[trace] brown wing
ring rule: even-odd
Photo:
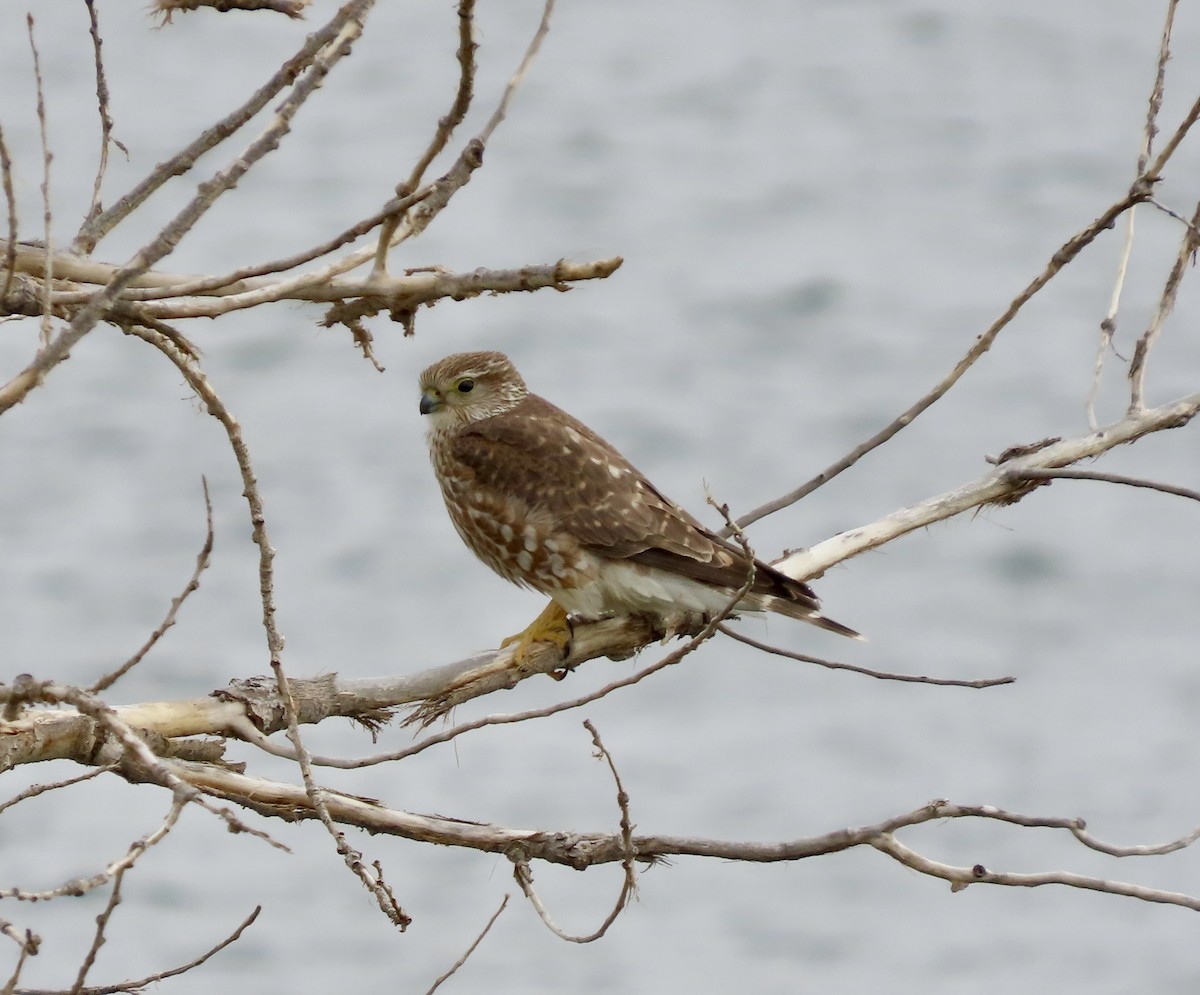
[[[522,502],[583,544],[613,557],[626,557],[656,545],[684,556],[707,558],[710,548],[699,522],[661,496],[618,451],[576,419],[536,395],[529,395],[506,413],[469,424],[458,432],[452,442],[454,459],[472,470],[477,484]]]
[[[530,511],[548,517],[556,527],[599,554],[630,560],[669,571],[719,588],[737,588],[746,580],[747,564],[743,551],[706,529],[700,522],[666,498],[612,446],[577,419],[532,393],[508,412],[464,426],[452,441],[454,459],[472,470],[476,484],[525,503]],[[814,609],[819,605],[810,588],[758,562],[753,590]]]

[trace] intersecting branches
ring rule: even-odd
[[[620,823],[622,840],[624,847],[622,887],[614,906],[597,929],[586,935],[574,935],[566,933],[553,922],[533,887],[533,875],[528,859],[519,847],[508,850],[505,855],[514,863],[514,876],[522,891],[534,907],[543,923],[559,938],[574,943],[590,943],[604,936],[631,899],[636,895],[636,863],[638,856],[633,840],[633,825],[629,811],[629,799],[611,755],[604,746],[598,731],[589,719],[582,723],[591,735],[596,751],[596,756],[607,763],[617,787],[617,800],[621,815]]]
[[[409,920],[385,879],[382,867],[351,847],[326,805],[327,790],[316,782],[300,729],[304,715],[281,663],[284,640],[276,621],[273,556],[264,504],[242,429],[201,367],[200,353],[173,322],[292,301],[325,304],[324,325],[345,324],[364,356],[378,367],[364,319],[386,311],[410,333],[418,310],[441,299],[569,287],[575,281],[607,277],[621,264],[619,257],[584,264],[560,261],[456,274],[434,267],[416,267],[394,277],[385,270],[388,251],[426,230],[483,163],[484,150],[544,39],[554,0],[549,0],[528,49],[483,130],[465,143],[442,177],[427,182],[424,175],[447,148],[472,105],[476,67],[473,1],[462,0],[458,9],[459,82],[453,100],[412,169],[376,211],[339,232],[281,259],[251,262],[224,274],[173,274],[157,266],[245,174],[286,139],[297,114],[361,35],[374,0],[350,0],[261,86],[236,108],[104,209],[101,201],[113,129],[96,7],[88,3],[102,143],[89,206],[68,252],[52,244],[48,172],[52,159],[37,50],[30,23],[42,140],[44,229],[41,241],[20,240],[9,149],[0,132],[0,164],[10,224],[3,245],[4,274],[0,313],[37,317],[42,327],[41,347],[23,371],[0,388],[0,414],[24,400],[98,322],[112,324],[149,344],[174,364],[209,413],[222,424],[239,470],[259,557],[259,590],[277,717],[290,742],[288,753],[298,764],[307,803],[328,830],[342,859],[374,896],[381,910],[403,931]],[[168,630],[208,564],[212,546],[212,511],[205,488],[208,534],[191,579],[140,651],[85,692],[22,676],[0,694],[6,724],[5,767],[54,754],[136,781],[149,781],[170,789],[173,801],[163,824],[98,873],[40,894],[10,888],[11,897],[38,898],[80,894],[111,882],[113,895],[74,985],[81,989],[119,898],[121,877],[142,854],[170,831],[187,803],[210,808],[238,832],[252,831],[178,777],[171,763],[204,763],[230,773],[242,766],[225,763],[221,740],[186,738],[202,709],[134,708],[134,726],[96,698],[146,657]],[[258,135],[197,183],[196,196],[125,263],[109,263],[92,257],[99,243],[132,219],[171,179],[191,173],[256,119],[264,121]],[[239,705],[222,704],[236,713],[220,730],[250,726]],[[69,779],[19,796],[9,804],[79,782]],[[169,22],[172,11],[195,5],[161,5],[158,12]],[[364,275],[350,275],[374,260],[374,269]],[[373,244],[352,245],[377,231]]]
[[[603,279],[621,265],[620,256],[581,263],[561,261],[455,273],[424,266],[388,273],[390,251],[424,232],[483,165],[485,150],[546,35],[552,0],[487,124],[455,152],[450,146],[475,100],[476,48],[473,0],[458,3],[456,90],[424,149],[370,214],[279,259],[250,261],[222,273],[180,274],[158,265],[245,174],[286,139],[296,116],[364,31],[372,0],[350,0],[241,105],[165,162],[105,210],[101,196],[112,129],[96,11],[89,1],[102,147],[89,206],[68,253],[52,246],[48,175],[52,156],[41,106],[44,211],[41,242],[19,238],[9,150],[0,131],[0,166],[9,218],[0,285],[0,311],[40,319],[44,341],[25,369],[0,389],[0,414],[26,398],[96,323],[110,323],[165,355],[223,428],[240,476],[258,554],[258,580],[270,677],[236,682],[202,700],[110,707],[98,697],[157,647],[207,567],[213,543],[212,510],[205,488],[207,535],[191,578],[141,650],[86,691],[23,676],[1,690],[0,769],[57,758],[72,759],[89,772],[19,793],[0,810],[103,773],[157,785],[171,796],[160,824],[96,872],[41,891],[7,887],[0,896],[34,902],[112,889],[75,983],[81,990],[119,902],[122,877],[172,830],[185,807],[197,804],[233,832],[269,837],[212,800],[222,800],[267,818],[321,821],[343,861],[399,931],[410,921],[378,862],[369,861],[347,841],[346,828],[505,855],[519,885],[548,926],[563,939],[585,943],[603,936],[636,891],[636,868],[675,856],[782,863],[868,846],[957,890],[973,885],[1032,887],[1053,884],[1200,910],[1200,897],[1066,872],[999,871],[986,859],[967,867],[944,863],[912,847],[906,837],[928,822],[965,819],[1069,833],[1080,846],[1116,858],[1163,855],[1193,846],[1200,828],[1165,844],[1121,846],[1095,838],[1080,819],[1041,817],[939,801],[868,825],[795,840],[751,843],[677,836],[636,836],[629,799],[611,755],[591,722],[584,722],[616,785],[619,831],[595,833],[517,829],[462,819],[418,815],[320,783],[317,772],[399,763],[488,727],[528,722],[587,705],[682,661],[720,631],[766,651],[874,678],[979,689],[1011,682],[1010,676],[971,680],[900,674],[790,653],[747,638],[725,623],[754,580],[754,567],[721,613],[709,618],[620,617],[576,622],[567,654],[538,643],[518,659],[511,648],[401,676],[348,680],[333,674],[307,681],[286,674],[276,613],[274,559],[263,498],[243,430],[204,371],[198,352],[175,322],[287,302],[322,305],[325,326],[344,325],[368,360],[375,361],[365,319],[385,313],[411,333],[418,310],[441,299],[569,287],[575,281]],[[791,505],[887,442],[942,398],[977,364],[1030,300],[1122,218],[1129,223],[1088,398],[1089,431],[1012,448],[990,460],[990,469],[962,486],[783,557],[776,566],[801,580],[929,524],[987,506],[1019,501],[1053,479],[1070,478],[1139,486],[1198,501],[1196,489],[1073,468],[1075,464],[1157,432],[1184,427],[1200,412],[1200,391],[1153,407],[1146,404],[1147,359],[1162,336],[1199,243],[1200,212],[1174,211],[1154,199],[1158,183],[1200,115],[1198,99],[1155,154],[1176,0],[1170,0],[1134,182],[1089,224],[1065,243],[944,377],[888,425],[800,487],[734,522],[724,507],[726,528],[754,558],[740,527]],[[1155,310],[1131,353],[1128,409],[1115,422],[1098,427],[1093,402],[1116,328],[1121,292],[1133,247],[1133,210],[1146,202],[1178,219],[1184,231]],[[674,650],[618,680],[542,708],[487,715],[430,733],[429,726],[461,705],[541,674],[559,674],[601,656],[622,659],[675,635],[688,638]],[[613,908],[596,931],[579,937],[556,927],[532,887],[537,861],[580,869],[619,862],[625,875]],[[124,264],[93,259],[95,249],[175,177],[189,174],[261,114],[260,132],[198,183],[196,197]],[[322,756],[307,748],[300,730],[335,716],[351,717],[375,736],[401,706],[412,706],[405,723],[421,737],[366,757]],[[299,785],[257,777],[225,758],[226,737],[297,763]],[[226,940],[192,964],[107,990],[127,990],[191,969],[242,934],[254,914]],[[2,920],[0,931],[20,948],[21,963],[38,949],[38,937]],[[299,5],[252,1],[222,6],[297,10]],[[462,959],[433,986],[451,976],[489,930],[495,915]],[[200,5],[191,1],[159,4],[162,12]],[[442,157],[448,160],[440,177],[426,178]]]
[[[1170,54],[1170,38],[1177,0],[1168,0],[1168,8],[1135,178],[1126,193],[1103,211],[1093,222],[1069,239],[1053,254],[1041,272],[1012,300],[1003,313],[973,342],[967,352],[941,381],[874,435],[797,488],[758,507],[740,517],[737,524],[744,527],[796,503],[853,466],[872,451],[888,442],[940,399],[988,352],[1001,332],[1009,326],[1026,305],[1066,267],[1124,215],[1128,218],[1126,237],[1108,315],[1101,324],[1102,334],[1092,385],[1085,404],[1092,429],[1096,429],[1094,402],[1102,372],[1103,360],[1112,341],[1120,295],[1133,245],[1133,212],[1139,204],[1152,202],[1156,185],[1162,180],[1165,168],[1200,117],[1200,96],[1194,101],[1156,158],[1150,161],[1153,139],[1158,132],[1158,114],[1161,107],[1166,67]],[[1185,222],[1185,233],[1176,263],[1169,275],[1152,322],[1138,342],[1138,349],[1129,372],[1132,387],[1129,415],[1144,414],[1142,396],[1145,359],[1174,303],[1186,260],[1196,251],[1199,208],[1190,223]]]
[[[91,210],[68,253],[55,253],[43,245],[19,241],[13,229],[3,245],[7,265],[6,292],[0,310],[66,318],[71,324],[45,347],[22,373],[0,389],[0,412],[21,401],[98,321],[125,322],[208,317],[284,301],[305,301],[329,304],[325,324],[345,324],[368,359],[374,359],[362,319],[385,311],[410,330],[417,310],[445,297],[460,299],[486,293],[527,292],[543,288],[565,289],[574,281],[606,278],[622,263],[619,257],[578,264],[564,261],[456,274],[434,268],[389,278],[383,265],[387,250],[425,230],[482,163],[485,144],[504,113],[545,32],[552,3],[548,6],[531,46],[486,128],[467,143],[446,175],[422,187],[421,178],[431,162],[441,153],[469,107],[473,92],[473,4],[463,3],[459,8],[461,81],[451,111],[442,119],[412,173],[378,211],[314,247],[275,261],[251,264],[222,275],[173,275],[152,268],[256,162],[278,147],[300,109],[361,34],[373,0],[351,0],[240,107],[164,163],[107,211]],[[93,248],[172,178],[194,170],[200,156],[217,148],[246,125],[285,89],[289,90],[261,133],[223,168],[199,185],[199,195],[128,262],[120,266],[90,259]],[[333,252],[382,226],[387,237],[334,259]],[[109,132],[102,65],[97,44],[97,80],[106,146]],[[353,280],[345,274],[375,260],[375,270]],[[9,289],[18,275],[31,282],[10,300]],[[326,260],[317,268],[281,276],[318,259]]]

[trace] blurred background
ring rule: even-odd
[[[474,178],[424,236],[393,255],[392,266],[499,267],[624,256],[611,280],[441,305],[419,314],[415,339],[382,317],[372,323],[382,376],[313,307],[289,304],[184,324],[253,452],[276,557],[279,617],[292,676],[401,674],[464,657],[523,627],[543,605],[478,564],[452,531],[427,462],[415,376],[449,351],[504,349],[535,389],[601,431],[668,494],[714,524],[704,485],[739,514],[800,484],[881,427],[939,380],[1065,240],[1122,195],[1133,175],[1166,4],[924,0],[560,3],[538,58]],[[880,669],[963,678],[1015,675],[1015,685],[984,691],[881,682],[765,656],[719,638],[675,668],[578,712],[478,733],[394,766],[326,774],[324,782],[403,809],[545,830],[616,831],[614,788],[580,721],[593,720],[623,775],[638,832],[773,842],[881,820],[939,797],[1047,816],[1084,816],[1094,833],[1121,844],[1165,842],[1199,825],[1197,507],[1179,498],[1097,483],[1060,481],[1019,503],[935,526],[836,568],[816,584],[830,615],[870,635],[860,646],[781,618],[741,623],[751,636]],[[949,887],[865,849],[798,863],[754,866],[685,857],[641,874],[639,898],[602,941],[581,947],[557,941],[518,896],[447,991],[548,993],[1192,991],[1200,973],[1192,912],[1080,891]],[[109,695],[113,703],[190,698],[268,669],[248,516],[226,437],[158,352],[99,326],[0,427],[0,680],[21,672],[86,684],[134,652],[191,574],[204,532],[201,474],[213,488],[214,561],[161,646]],[[264,914],[236,945],[162,990],[422,992],[452,964],[513,885],[505,858],[350,833],[370,860],[379,859],[414,925],[397,935],[315,825],[266,825],[293,853],[234,836],[197,809],[130,875],[89,984],[112,983],[186,963],[223,937],[259,902]],[[378,208],[423,150],[456,85],[454,8],[380,3],[355,49],[303,111],[286,142],[218,204],[160,268],[210,274],[308,247]],[[947,398],[850,472],[749,532],[760,555],[813,543],[975,478],[1007,446],[1086,432],[1085,402],[1124,230],[1105,235],[1037,297]],[[116,138],[106,204],[244,99],[335,9],[318,0],[306,20],[197,12],[159,30],[139,5],[99,5]],[[170,802],[160,790],[105,778],[7,810],[0,822],[0,882],[32,891],[96,870],[157,824]],[[33,8],[46,91],[55,241],[69,242],[90,199],[99,139],[86,11]],[[908,831],[902,839],[937,860],[1015,871],[1062,869],[1200,894],[1200,855],[1106,859],[1050,832],[956,822]],[[22,237],[41,237],[41,164],[24,3],[0,5],[0,120],[14,163]],[[486,122],[541,16],[535,1],[480,2],[477,102],[452,151]],[[69,987],[107,894],[0,911],[46,938],[22,984]],[[1149,317],[1181,235],[1177,221],[1143,207],[1115,347],[1126,358]],[[617,897],[621,870],[534,867],[538,889],[563,929],[592,931]],[[1198,389],[1197,295],[1189,281],[1148,367],[1150,404]],[[122,263],[263,125],[257,122],[98,246],[96,258]],[[1105,457],[1099,468],[1200,487],[1195,427],[1162,434]],[[542,679],[458,711],[458,720],[578,696],[637,665],[597,660],[560,685]],[[1200,19],[1183,5],[1161,120],[1168,134],[1199,92]],[[312,749],[358,756],[412,741],[393,727],[377,746],[345,722],[306,731]],[[1159,199],[1190,215],[1199,160],[1194,138],[1169,166]],[[0,324],[0,381],[22,369],[37,348],[36,321]],[[1125,411],[1125,363],[1110,355],[1098,409],[1103,423]],[[78,771],[58,764],[6,774],[3,794]],[[290,767],[232,745],[254,774],[298,781]]]

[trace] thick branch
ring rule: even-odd
[[[817,836],[777,842],[762,843],[668,836],[632,836],[621,833],[589,833],[512,829],[484,823],[408,813],[388,808],[378,801],[328,791],[323,797],[334,819],[369,830],[416,840],[504,854],[513,860],[540,860],[579,869],[627,860],[631,848],[637,861],[654,863],[668,857],[685,855],[753,862],[790,862],[870,844],[919,872],[951,881],[960,888],[968,884],[991,884],[1027,887],[1056,884],[1200,910],[1199,897],[1057,871],[1029,875],[997,871],[978,864],[971,868],[958,868],[936,862],[897,842],[893,834],[905,828],[947,819],[986,819],[1021,827],[1082,830],[1083,820],[1023,816],[987,806],[962,806],[940,800],[872,825],[840,829]],[[201,790],[265,814],[295,820],[316,818],[304,788],[260,780],[198,765],[176,763],[172,765],[180,777]],[[1093,845],[1080,838],[1086,847],[1111,853],[1168,852],[1194,842],[1196,832],[1173,843],[1151,848],[1122,848],[1107,844]]]
[[[1013,503],[1038,485],[1031,485],[1023,474],[1030,470],[1064,467],[1081,460],[1098,456],[1119,445],[1132,442],[1154,432],[1186,425],[1200,410],[1199,392],[1153,409],[1132,413],[1120,421],[1080,437],[1056,441],[1030,452],[1005,461],[979,479],[905,509],[901,509],[873,523],[844,532],[807,549],[791,553],[775,564],[778,569],[798,579],[815,578],[833,565],[915,530],[985,505]]]
[[[481,268],[468,273],[455,273],[436,270],[414,272],[401,276],[383,275],[359,279],[331,278],[309,282],[257,276],[190,295],[187,288],[204,284],[205,276],[150,271],[133,278],[114,301],[140,301],[141,314],[165,320],[186,317],[214,317],[230,311],[280,300],[332,303],[364,299],[375,302],[377,309],[412,308],[444,297],[458,300],[483,294],[538,290],[545,288],[566,289],[567,284],[583,280],[602,279],[612,274],[623,262],[620,256],[583,263],[561,260],[554,264],[495,270]],[[78,284],[107,285],[119,268],[61,252],[53,257],[54,279]],[[15,248],[15,271],[41,279],[46,275],[46,253],[41,247],[18,243]],[[50,295],[55,308],[80,304],[93,298],[91,291],[65,290]],[[0,251],[6,251],[11,243],[0,239]],[[186,296],[170,297],[179,288]]]

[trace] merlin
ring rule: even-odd
[[[750,562],[744,550],[714,533],[664,495],[603,438],[564,411],[530,391],[509,359],[497,351],[452,354],[427,368],[420,377],[420,412],[429,417],[428,440],[431,460],[448,512],[459,535],[475,555],[505,579],[551,597],[551,603],[525,631],[504,642],[517,642],[520,656],[535,642],[551,642],[565,649],[569,641],[568,614],[590,619],[642,612],[665,618],[699,614],[709,617],[723,611],[750,575]],[[846,636],[862,638],[853,630],[824,616],[810,587],[756,559],[753,582],[733,609],[739,612],[776,612]]]

